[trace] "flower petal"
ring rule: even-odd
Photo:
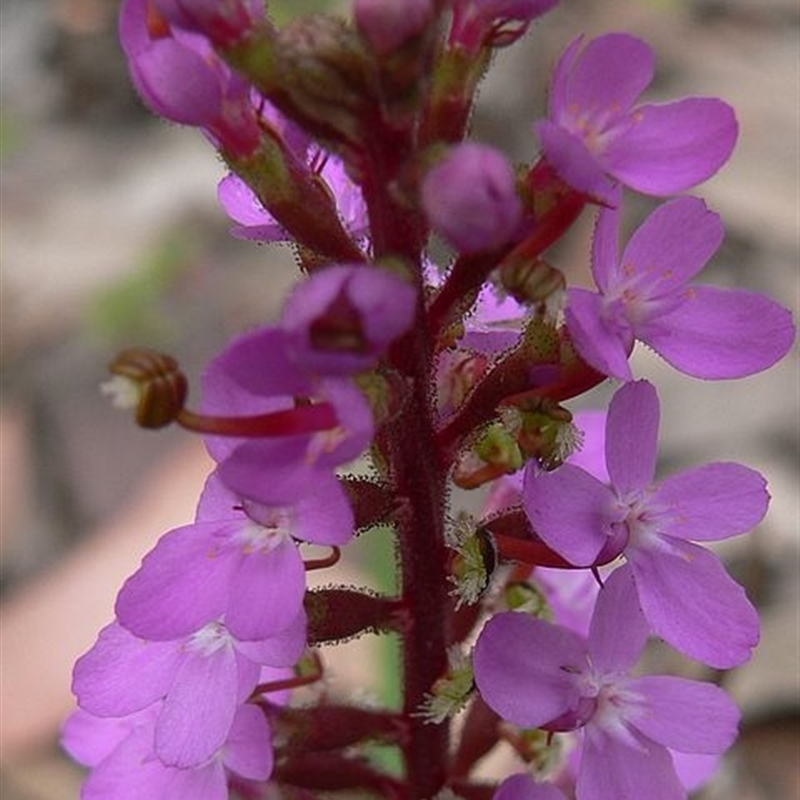
[[[640,380],[625,385],[616,392],[609,405],[607,420],[606,447],[606,462],[611,481],[617,493],[624,496],[644,489],[652,482],[656,464],[658,431],[660,415],[659,401],[655,388],[648,381]]]
[[[493,796],[492,800],[565,800],[565,795],[553,785],[535,783],[528,774],[516,774],[504,780]]]
[[[353,536],[355,525],[354,514],[346,493],[334,475],[322,471],[314,482],[314,491],[301,498],[295,507],[295,528],[292,534],[298,539],[320,545],[337,545],[346,543]]]
[[[474,649],[473,662],[476,683],[483,698],[490,707],[508,721],[526,728],[539,727],[557,718],[574,707],[580,698],[574,675],[587,669],[586,641],[572,631],[514,612],[499,613],[484,626]]]
[[[585,361],[603,374],[627,381],[632,380],[633,376],[628,361],[628,357],[633,347],[634,337],[627,319],[621,316],[609,320],[600,295],[578,288],[570,288],[567,292],[567,304],[565,310],[565,317],[570,336],[578,352]]]
[[[677,779],[669,752],[666,748],[641,737],[637,737],[639,748],[626,746],[603,731],[593,727],[586,730],[577,779],[576,795],[579,800],[644,800],[680,800],[687,795]]]
[[[710,379],[740,378],[765,370],[784,356],[792,347],[796,333],[791,312],[766,296],[754,292],[701,285],[687,287],[683,297],[683,302],[672,310],[659,317],[653,329],[637,331],[637,337],[648,344],[676,369],[696,377]]]
[[[601,207],[598,213],[592,237],[591,262],[592,275],[601,293],[605,294],[615,282],[619,272],[618,241],[620,222],[621,190],[617,189],[615,193],[615,203],[609,207]]]
[[[603,673],[625,672],[633,666],[645,644],[649,633],[649,626],[640,608],[636,585],[630,566],[626,565],[615,570],[607,580],[598,595],[589,630],[588,645],[594,667]]]
[[[660,206],[651,213],[631,237],[622,254],[620,276],[629,282],[631,273],[638,277],[637,286],[649,297],[659,297],[679,290],[702,269],[721,244],[724,236],[724,231],[719,215],[707,209],[704,201],[691,197],[681,197]]]
[[[689,657],[720,669],[730,668],[748,660],[759,639],[759,620],[743,589],[731,579],[716,556],[702,547],[676,539],[663,539],[661,548],[628,548],[626,556],[632,565],[643,611],[654,632],[668,643]]]
[[[589,41],[575,61],[563,88],[561,115],[564,119],[554,119],[561,124],[572,122],[571,109],[576,109],[581,118],[591,115],[606,118],[625,114],[653,79],[655,58],[652,48],[642,40],[624,33],[609,33]]]
[[[605,433],[607,413],[603,410],[579,410],[573,414],[573,423],[583,436],[583,441],[580,449],[568,456],[568,462],[585,470],[604,483],[610,482],[605,460]]]
[[[294,621],[284,629],[278,633],[262,640],[244,640],[236,642],[236,650],[246,658],[256,664],[274,667],[282,667],[294,665],[305,648],[307,623],[305,611],[301,608]]]
[[[224,750],[223,760],[226,767],[244,778],[263,781],[268,779],[272,771],[274,762],[271,730],[262,710],[252,705],[246,705],[239,708],[234,719]]]
[[[212,522],[198,523],[173,530],[161,538],[154,549],[146,555],[139,570],[125,582],[117,598],[115,609],[121,624],[140,638],[155,640],[174,640],[190,634],[223,613],[227,602],[229,582],[235,562],[230,553],[219,545],[227,531],[238,529],[243,524],[239,519],[228,523]]]
[[[226,625],[235,638],[245,640],[259,640],[268,638],[287,628],[295,621],[300,610],[305,589],[305,572],[303,563],[296,546],[291,539],[285,538],[273,549],[266,552],[260,550],[243,556],[232,583],[230,597],[225,618]]]
[[[713,684],[671,676],[661,675],[643,677],[632,681],[629,686],[631,691],[641,693],[646,701],[647,713],[638,718],[632,719],[632,724],[647,737],[667,747],[684,752],[712,754],[722,753],[731,745],[737,736],[740,713],[734,702],[723,690]]]
[[[238,674],[234,649],[226,644],[210,655],[190,647],[185,650],[183,661],[167,696],[156,726],[155,746],[158,757],[165,765],[185,768],[197,766],[208,760],[225,741],[230,730],[236,709],[238,689]]]
[[[756,471],[737,463],[711,463],[670,476],[659,484],[651,500],[651,507],[665,506],[665,510],[658,520],[659,530],[679,538],[701,541],[721,540],[750,530],[761,521],[767,510],[769,499],[765,479]]]
[[[538,474],[531,468],[526,469],[523,490],[523,502],[526,513],[536,534],[550,547],[576,566],[591,566],[611,535],[609,511],[614,503],[614,495],[610,489],[587,472],[570,464],[565,464],[556,471]]]
[[[76,662],[73,674],[72,689],[81,708],[92,714],[103,717],[123,717],[144,708],[165,695],[171,684],[180,661],[180,649],[174,642],[151,642],[137,638],[117,623],[111,623],[102,630],[95,645]]]
[[[615,182],[609,178],[581,138],[547,120],[540,120],[534,124],[534,131],[548,162],[556,171],[559,177],[569,186],[581,193],[600,202],[611,203],[615,195]]]
[[[611,175],[637,191],[660,196],[682,192],[713,176],[729,158],[738,135],[738,127],[733,109],[727,104],[717,98],[686,98],[672,103],[643,105],[633,111],[630,119],[633,124],[620,128],[620,133],[609,142],[602,156],[602,164]]]

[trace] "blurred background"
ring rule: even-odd
[[[191,379],[234,333],[270,318],[295,275],[291,252],[232,240],[214,194],[224,168],[199,134],[152,118],[133,95],[115,35],[117,4],[108,0],[0,0],[0,223],[2,230],[0,441],[0,659],[0,796],[5,800],[77,800],[82,773],[58,752],[58,725],[71,708],[70,665],[111,618],[115,591],[162,532],[189,521],[209,465],[199,442],[181,431],[145,432],[110,407],[98,390],[109,358],[122,346],[142,344],[167,350],[178,357]],[[566,0],[532,29],[524,43],[501,53],[480,98],[475,135],[506,148],[515,159],[531,161],[537,151],[529,124],[543,112],[547,73],[561,49],[575,34],[623,30],[645,37],[658,52],[657,78],[650,97],[667,99],[685,94],[718,95],[734,105],[742,127],[739,146],[724,172],[696,191],[724,218],[728,238],[702,279],[767,292],[798,313],[798,111],[800,99],[800,12],[796,0]],[[798,496],[798,353],[764,375],[723,385],[682,377],[645,352],[636,354],[635,374],[655,381],[662,399],[662,465],[668,471],[709,460],[738,460],[766,475],[774,499],[768,517],[755,533],[722,552],[763,613],[763,642],[752,661],[723,679],[744,710],[743,735],[702,800],[794,800],[800,796],[800,706]],[[590,220],[586,215],[552,261],[575,277],[585,276]],[[282,18],[331,4],[273,0],[269,8]],[[601,404],[609,395],[607,386],[580,403]],[[364,678],[345,666],[340,679],[359,685]],[[630,222],[638,223],[651,204],[640,200]]]

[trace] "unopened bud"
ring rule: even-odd
[[[376,53],[383,55],[393,52],[406,42],[422,32],[433,18],[434,9],[430,0],[355,0],[353,12],[356,24],[360,32],[369,42]]]
[[[205,35],[216,45],[222,47],[229,47],[241,41],[255,25],[262,23],[265,19],[263,0],[156,0],[157,8],[175,25]]]
[[[526,458],[533,458],[543,467],[548,470],[557,469],[581,444],[581,434],[572,422],[572,413],[547,398],[532,397],[512,406],[503,406],[500,410],[501,419]]]
[[[364,134],[361,120],[376,95],[374,66],[362,38],[341,19],[323,15],[312,15],[298,19],[279,31],[275,44],[276,73],[281,76],[281,109],[311,131],[334,145],[343,144],[357,145]]]
[[[513,169],[502,154],[490,146],[474,143],[465,143],[455,147],[424,176],[421,186],[421,203],[432,227],[458,249],[466,253],[489,251],[508,243],[517,231],[522,215],[522,204],[516,192],[516,183]]]
[[[512,433],[507,430],[502,423],[492,423],[483,430],[470,448],[461,454],[453,473],[453,480],[456,485],[465,489],[474,489],[505,474],[513,474],[524,465],[524,457]]]

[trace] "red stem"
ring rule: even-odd
[[[221,417],[202,415],[182,408],[175,420],[185,429],[208,435],[217,435],[235,437],[267,437],[306,434],[333,429],[338,425],[338,419],[332,406],[328,403],[323,402],[312,405],[300,405],[293,408],[261,415],[238,417]]]

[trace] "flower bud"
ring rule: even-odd
[[[453,11],[453,23],[449,39],[451,44],[455,44],[471,52],[475,52],[483,47],[500,47],[510,45],[525,33],[532,20],[548,11],[557,4],[558,0],[455,0]]]
[[[524,456],[512,433],[499,421],[487,426],[478,436],[467,451],[460,453],[453,474],[453,482],[462,489],[474,489],[505,474],[512,474],[524,465]]]
[[[313,15],[297,19],[279,31],[275,43],[275,70],[281,77],[281,97],[274,99],[284,113],[333,146],[344,144],[358,145],[363,136],[362,117],[369,111],[377,93],[372,61],[361,37],[341,19],[322,15]]]
[[[180,30],[172,30],[167,19],[161,15],[159,9],[135,0],[125,0],[120,15],[120,39],[127,58],[130,74],[138,94],[153,112],[177,123],[201,127],[227,152],[242,157],[250,156],[258,145],[261,135],[251,97],[251,88],[220,59],[206,40]]]
[[[174,25],[205,35],[216,45],[224,48],[234,45],[241,41],[254,26],[265,19],[263,0],[155,0],[156,5],[163,15]]]
[[[514,171],[511,166],[499,152],[489,146],[473,143],[466,143],[455,147],[424,176],[421,187],[421,203],[432,227],[460,251],[471,253],[495,249],[509,242],[517,231],[522,217],[522,205],[516,192]]]
[[[393,52],[413,37],[421,33],[433,18],[434,9],[430,0],[355,0],[353,12],[356,25],[360,32],[378,54],[383,55]]]
[[[536,459],[539,465],[547,470],[556,469],[577,449],[581,441],[581,435],[572,422],[572,415],[568,410],[545,398],[532,397],[512,406],[508,405],[501,407],[500,414],[506,429],[512,434],[524,457]]]

